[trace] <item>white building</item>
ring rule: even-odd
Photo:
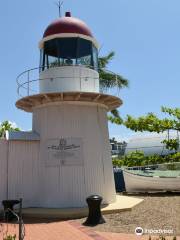
[[[168,133],[166,132],[163,133],[150,133],[138,135],[138,134],[130,138],[127,145],[125,153],[126,154],[130,152],[138,150],[143,151],[145,155],[151,155],[156,154],[161,155],[165,155],[171,152],[175,152],[167,150],[164,143],[161,142],[166,139],[168,139]],[[175,131],[170,131],[169,134],[169,139],[178,139],[179,137],[179,133]]]
[[[112,168],[108,129],[107,112],[122,105],[122,101],[117,97],[100,93],[99,89],[98,58],[98,43],[85,23],[74,17],[68,12],[65,17],[60,18],[49,25],[45,31],[42,39],[39,44],[41,54],[40,61],[40,68],[26,71],[18,76],[18,90],[21,95],[24,94],[16,103],[17,108],[21,109],[27,112],[31,112],[33,116],[32,132],[10,132],[7,136],[7,140],[0,140],[0,200],[7,199],[14,199],[23,198],[23,207],[46,207],[51,208],[78,207],[82,207],[86,205],[85,199],[92,194],[98,194],[102,196],[105,204],[114,202],[116,198],[113,173]],[[34,72],[39,70],[39,77],[35,77]]]

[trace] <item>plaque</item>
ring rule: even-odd
[[[46,166],[70,166],[83,165],[82,142],[82,138],[61,138],[57,139],[49,139],[46,144],[47,157],[46,162]]]

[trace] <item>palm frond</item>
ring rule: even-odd
[[[100,69],[105,68],[114,57],[115,56],[115,52],[111,51],[107,56],[99,57],[98,61],[99,67]]]
[[[128,87],[129,85],[129,84],[128,80],[121,76],[122,75],[116,74],[106,70],[106,68],[107,66],[114,57],[115,56],[115,52],[111,51],[108,55],[101,57],[100,56],[98,60],[99,64],[99,68],[100,84],[100,88],[103,90],[101,91],[111,89],[116,87],[118,90],[124,87]]]
[[[99,69],[100,82],[100,86],[102,90],[111,89],[116,87],[116,88],[120,89],[126,87],[130,86],[129,85],[129,84],[128,80],[123,77],[120,75],[109,72],[108,72],[105,70]]]
[[[102,91],[106,91],[109,89],[117,88],[118,90],[122,88],[130,86],[128,80],[121,76],[122,75],[116,74],[106,70],[106,68],[107,66],[114,57],[115,56],[115,52],[111,51],[108,55],[101,57],[98,58],[99,69],[100,87]],[[115,110],[112,110],[110,115],[108,115],[108,120],[112,123],[114,123],[120,125],[123,123],[123,119],[120,116],[118,109],[113,109]]]

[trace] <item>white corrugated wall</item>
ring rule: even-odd
[[[34,207],[38,205],[39,183],[38,179],[40,178],[39,173],[39,141],[9,141],[8,167],[8,195],[9,199],[16,199],[23,198],[23,207]]]
[[[0,141],[0,196],[1,200],[8,198],[13,199],[23,198],[23,207],[61,207],[82,207],[86,205],[86,198],[92,194],[98,194],[102,196],[105,203],[109,203],[114,202],[116,197],[113,177],[107,121],[107,114],[106,109],[102,106],[97,104],[87,105],[78,105],[67,103],[63,104],[43,107],[35,109],[33,117],[33,129],[40,134],[40,141]],[[47,157],[47,141],[50,139],[59,139],[61,138],[78,138],[82,140],[82,160],[80,165],[51,165],[50,167],[46,165]]]
[[[0,208],[2,208],[2,200],[8,199],[7,198],[7,165],[8,149],[8,142],[5,140],[1,139],[0,142]]]
[[[99,105],[78,105],[67,103],[63,103],[63,104],[47,106],[35,109],[33,115],[33,129],[40,134],[40,155],[41,169],[40,167],[41,176],[39,179],[41,188],[40,189],[40,203],[41,207],[81,207],[86,205],[86,197],[92,194],[99,194],[104,198],[104,202],[109,203],[115,201],[115,191],[109,142],[107,120],[107,113],[105,108]],[[83,160],[84,162],[82,166],[53,166],[49,167],[45,166],[45,162],[47,155],[46,142],[50,139],[55,138],[59,139],[62,138],[70,138],[77,137],[82,139],[83,145]]]

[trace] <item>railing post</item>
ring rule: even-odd
[[[23,240],[22,231],[22,200],[20,197],[19,211],[19,240]]]
[[[82,77],[80,75],[80,91],[82,91],[82,88],[81,90],[82,86]]]
[[[27,93],[28,97],[29,95],[29,83],[30,85],[29,80],[29,75],[30,73],[29,69],[27,73],[28,75],[28,80]]]

